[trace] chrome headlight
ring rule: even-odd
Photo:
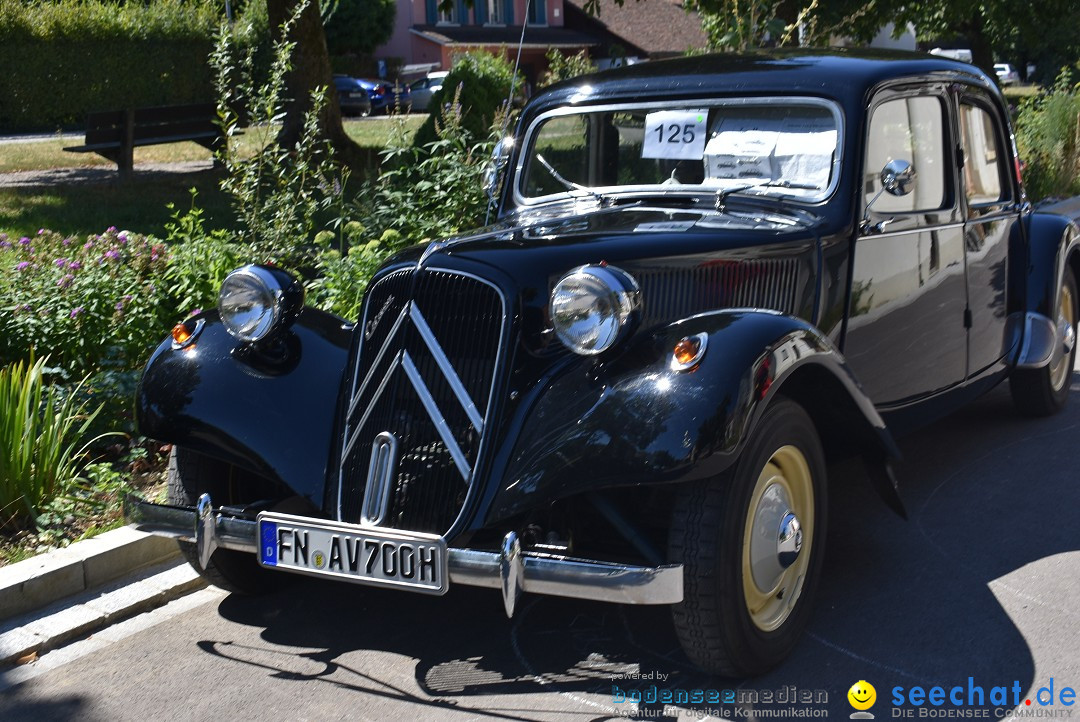
[[[550,300],[550,315],[554,329],[560,340],[574,352],[583,355],[596,355],[612,347],[629,329],[640,305],[640,291],[637,283],[629,274],[613,266],[601,265],[587,265],[571,271],[556,284]]]
[[[288,274],[278,269],[259,265],[247,265],[230,273],[223,282],[219,293],[218,306],[222,321],[231,335],[244,342],[254,342],[264,338],[293,320],[303,307],[304,291],[302,285]]]

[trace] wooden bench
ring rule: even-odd
[[[187,141],[193,141],[215,152],[225,141],[225,135],[216,123],[217,115],[213,103],[142,108],[90,113],[87,119],[87,126],[83,145],[63,148],[69,152],[94,152],[116,162],[121,177],[126,178],[131,175],[133,164],[133,151],[135,147]]]

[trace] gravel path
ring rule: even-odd
[[[103,166],[64,168],[6,173],[0,173],[0,187],[17,188],[44,187],[79,184],[111,184],[119,182],[118,172],[113,165]],[[132,182],[153,180],[161,176],[208,171],[214,167],[211,159],[169,163],[143,163],[135,167]]]

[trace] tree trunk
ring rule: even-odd
[[[293,147],[303,134],[304,115],[311,106],[311,92],[320,86],[328,89],[329,96],[319,119],[320,129],[333,146],[336,158],[357,172],[365,172],[374,167],[374,154],[356,144],[344,131],[338,100],[333,87],[331,66],[318,1],[309,0],[292,31],[292,40],[296,43],[293,55],[293,68],[287,79],[287,94],[290,99],[286,104],[286,114],[277,141],[282,147]],[[291,16],[300,0],[266,0],[270,25],[275,41],[280,37],[281,27]]]
[[[967,38],[972,55],[972,63],[986,72],[991,78],[996,80],[996,75],[993,67],[994,63],[993,49],[989,38],[984,31],[984,24],[981,17],[976,13],[972,18],[962,29],[963,33]]]

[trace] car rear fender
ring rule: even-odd
[[[682,482],[714,476],[734,463],[764,409],[777,393],[785,394],[804,404],[817,425],[827,451],[833,455],[858,454],[870,461],[871,479],[892,507],[900,506],[886,463],[900,455],[889,431],[847,366],[841,354],[822,333],[801,319],[768,311],[742,309],[696,315],[638,339],[617,358],[596,364],[584,359],[548,384],[531,406],[501,484],[487,512],[486,523],[495,522],[557,498],[608,487]],[[671,366],[672,350],[679,339],[705,333],[707,340],[705,355],[692,371],[674,371]]]
[[[144,371],[136,396],[136,415],[140,433],[157,440],[182,446],[223,460],[249,470],[280,486],[281,494],[306,496],[317,508],[322,505],[330,447],[334,438],[341,376],[348,357],[351,333],[341,318],[307,307],[292,326],[275,336],[275,341],[254,346],[240,343],[227,332],[215,310],[198,317],[201,326],[192,345],[177,350],[167,338],[153,354]]]
[[[1026,266],[1024,339],[1017,362],[1020,367],[1039,367],[1049,362],[1053,345],[1057,339],[1057,324],[1060,288],[1067,263],[1080,278],[1080,233],[1074,219],[1055,211],[1059,208],[1066,212],[1073,208],[1080,215],[1080,198],[1044,208],[1047,212],[1038,212],[1027,217],[1026,234],[1028,241],[1028,262]]]

